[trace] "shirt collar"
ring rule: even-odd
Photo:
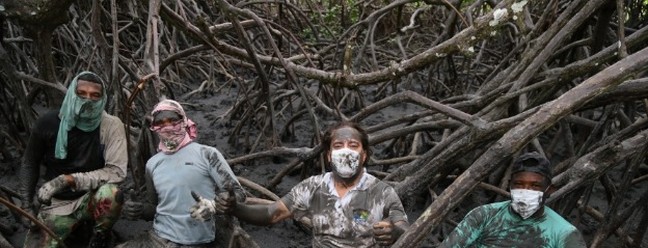
[[[366,168],[363,168],[362,175],[360,179],[357,184],[353,186],[354,187],[349,190],[349,192],[358,190],[366,190],[367,188],[367,182],[369,178],[369,174],[367,173]],[[336,190],[335,191],[335,186],[333,180],[332,172],[329,172],[325,174],[324,179],[328,187],[329,192],[334,195],[339,197]]]

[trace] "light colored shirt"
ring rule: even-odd
[[[127,150],[126,137],[123,124],[119,118],[103,112],[99,135],[101,147],[103,145],[103,157],[105,161],[105,167],[97,170],[83,173],[72,173],[75,180],[76,188],[82,190],[93,190],[107,183],[120,183],[125,179],[127,172],[128,157]],[[83,197],[71,200],[64,200],[53,198],[49,206],[41,206],[41,212],[50,214],[61,215],[67,215],[71,213],[81,205]]]
[[[193,142],[172,154],[158,153],[148,160],[146,167],[146,171],[152,179],[158,199],[154,221],[153,228],[157,235],[176,243],[187,245],[209,243],[215,239],[215,227],[213,221],[202,221],[191,218],[190,207],[196,203],[191,194],[191,190],[207,199],[215,199],[216,189],[224,189],[224,185],[231,183],[240,185],[231,169],[219,151],[215,148]]]
[[[540,216],[523,219],[510,208],[510,201],[504,201],[480,206],[470,211],[449,236],[444,239],[439,248],[490,247],[514,247],[525,248],[529,247],[540,248],[586,248],[585,243],[579,231],[570,223],[549,207],[544,206],[544,213]]]
[[[331,173],[311,177],[296,185],[282,200],[287,207],[293,214],[296,219],[307,216],[312,220],[313,230],[313,247],[375,247],[376,243],[373,237],[373,225],[382,220],[390,220],[394,223],[401,221],[407,222],[407,218],[400,200],[392,187],[369,174],[365,171],[358,183],[340,199],[335,189]]]

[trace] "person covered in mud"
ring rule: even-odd
[[[21,181],[20,193],[22,198],[22,208],[31,214],[35,213],[33,199],[36,194],[40,207],[37,218],[64,241],[81,222],[89,221],[94,225],[89,247],[106,247],[110,237],[112,225],[118,220],[123,198],[116,185],[125,179],[127,171],[127,154],[126,137],[123,124],[117,117],[108,114],[103,110],[107,100],[106,86],[101,78],[92,72],[85,71],[78,74],[71,82],[59,110],[47,112],[34,123],[24,155],[19,174]],[[36,225],[32,225],[25,239],[24,247],[58,247],[58,241]],[[45,183],[36,191],[42,164],[45,170],[42,177]]]
[[[232,190],[234,201],[243,202],[246,198],[245,193],[230,167],[222,155],[216,148],[200,144],[194,141],[197,135],[196,124],[188,119],[182,107],[178,102],[171,100],[163,100],[156,105],[151,114],[153,119],[150,129],[156,133],[159,138],[158,153],[149,159],[146,164],[145,177],[147,187],[145,201],[138,201],[134,199],[127,199],[121,214],[128,219],[136,220],[138,219],[153,220],[153,228],[145,235],[134,240],[126,242],[116,247],[152,247],[156,248],[175,247],[214,247],[215,239],[215,221],[203,221],[212,218],[210,214],[200,215],[201,219],[190,218],[190,209],[195,201],[192,197],[191,192],[195,192],[204,196],[214,198],[216,191]]]
[[[536,247],[575,248],[586,247],[580,232],[570,223],[549,207],[545,206],[544,202],[548,198],[551,187],[552,174],[549,161],[537,152],[524,153],[514,161],[511,173],[510,186],[511,200],[484,205],[471,210],[467,215],[442,243],[439,247]]]
[[[313,238],[312,247],[376,247],[377,245],[388,246],[394,243],[407,228],[409,224],[401,202],[393,188],[368,173],[364,166],[371,153],[366,132],[355,123],[341,122],[330,128],[325,134],[323,140],[324,151],[331,166],[332,172],[310,177],[297,185],[284,197],[270,205],[250,205],[235,201],[226,193],[217,194],[216,200],[209,196],[200,197],[192,210],[192,216],[200,216],[199,212],[210,209],[231,214],[244,221],[257,225],[269,225],[291,217],[298,219],[307,216],[311,218]]]

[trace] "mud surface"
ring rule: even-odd
[[[198,142],[216,147],[228,158],[241,153],[236,145],[228,144],[232,123],[227,123],[217,117],[226,112],[234,100],[229,97],[235,93],[224,93],[211,95],[199,94],[184,103],[188,116],[198,124],[199,130]],[[291,247],[310,247],[311,237],[307,230],[301,228],[292,221],[285,221],[270,227],[259,227],[247,224],[241,222],[241,227],[249,234],[260,247],[276,248]],[[288,162],[279,158],[274,161],[260,161],[250,164],[233,166],[234,173],[263,185],[272,179]],[[133,239],[149,230],[153,223],[142,221],[130,221],[122,219],[118,221],[114,227],[115,238],[117,242]],[[3,158],[5,162],[0,165],[0,185],[12,190],[18,190],[18,179],[16,175],[18,168],[21,154],[15,150],[15,158]],[[26,230],[23,226],[15,222],[10,212],[4,206],[0,206],[0,216],[3,224],[13,229],[13,234],[4,236],[15,247],[21,247],[25,236]],[[475,193],[462,203],[459,208],[450,213],[448,219],[457,222],[461,220],[467,211],[494,198],[488,197],[481,193]],[[302,124],[295,126],[293,138],[283,141],[283,145],[289,147],[299,147],[310,146],[313,131]],[[394,106],[378,113],[362,124],[366,126],[376,124],[416,110],[405,106]],[[448,221],[428,236],[428,238],[421,247],[433,247],[445,235],[453,229],[453,224]],[[282,196],[301,179],[298,171],[284,179],[274,190],[277,195]],[[598,223],[590,218],[579,219],[579,227],[589,243],[591,236],[595,233]],[[418,204],[408,210],[408,216],[411,224],[415,221],[424,209],[425,204],[429,204],[429,199],[418,199]],[[593,201],[606,202],[601,199],[605,193],[595,187]],[[226,247],[228,233],[219,233],[220,245]],[[614,237],[606,241],[606,247],[618,247]],[[379,153],[380,145],[374,148],[375,156],[384,157],[385,155]],[[220,226],[227,225],[226,220],[222,218],[217,220]],[[604,210],[606,206],[602,203],[599,210]],[[573,216],[567,216],[568,220],[573,220]],[[444,189],[434,189],[438,193]],[[79,243],[77,247],[85,247]],[[84,242],[81,237],[78,242]]]

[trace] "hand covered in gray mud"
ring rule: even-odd
[[[20,206],[22,210],[31,216],[35,218],[37,217],[36,212],[34,209],[34,207],[31,203],[25,202],[25,200],[23,200],[24,202]],[[32,228],[36,225],[28,218],[23,216],[20,220],[23,226],[30,228]],[[26,199],[28,198],[24,198],[22,199]]]
[[[49,181],[42,185],[42,186],[38,191],[37,195],[40,202],[46,205],[50,205],[52,196],[58,192],[68,187],[68,185],[65,179],[65,175],[60,175],[55,178]]]
[[[401,233],[399,233],[399,229],[395,228],[394,224],[389,221],[381,221],[373,225],[373,230],[374,238],[377,244],[381,246],[390,246],[397,240]]]
[[[121,215],[125,218],[129,220],[136,220],[140,219],[144,211],[144,203],[128,200],[123,204]]]
[[[196,193],[192,191],[191,192],[192,197],[196,200],[196,204],[193,205],[190,209],[190,213],[191,217],[198,220],[203,221],[209,220],[216,212],[216,202],[213,200],[206,199]]]
[[[210,200],[203,197],[192,191],[191,193],[196,202],[190,209],[191,217],[200,220],[209,220],[213,214],[224,214],[228,213],[232,211],[236,205],[236,198],[232,192],[221,192],[217,194],[215,200]]]
[[[232,190],[228,192],[221,192],[217,194],[215,199],[216,205],[216,211],[218,214],[222,214],[229,213],[236,207],[237,201],[236,197]]]

